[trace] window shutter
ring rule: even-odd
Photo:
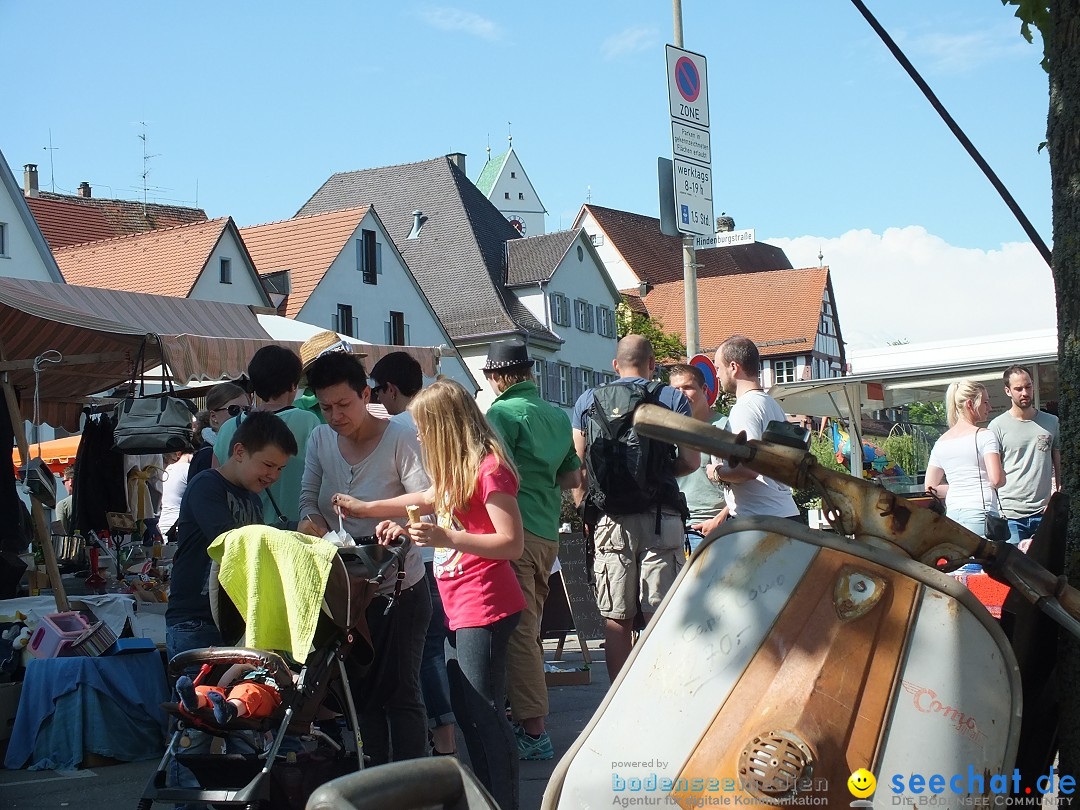
[[[555,362],[546,362],[545,389],[545,397],[548,401],[557,402],[559,389],[557,376],[558,366]]]
[[[384,323],[384,343],[388,345],[392,345],[392,324],[389,320]]]
[[[376,274],[380,276],[383,272],[382,261],[382,242],[375,242],[375,254]]]
[[[581,383],[581,374],[583,370],[576,367],[571,369],[572,382],[571,387],[571,400],[575,403],[583,391]]]
[[[591,332],[594,331],[594,305],[590,304],[586,304],[587,322],[587,331]]]
[[[404,345],[411,345],[410,327],[406,322],[404,325]]]

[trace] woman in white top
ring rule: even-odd
[[[985,536],[985,516],[999,514],[997,489],[1005,483],[1000,444],[991,430],[978,427],[978,423],[986,421],[990,412],[987,389],[981,384],[971,380],[962,380],[950,385],[946,394],[946,405],[949,430],[939,438],[931,452],[925,477],[926,491],[945,499],[948,517],[980,536]]]

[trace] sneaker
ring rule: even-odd
[[[518,751],[520,760],[537,761],[553,759],[554,754],[553,747],[548,732],[544,732],[538,737],[533,737],[522,730],[517,736]]]

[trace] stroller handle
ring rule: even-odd
[[[248,665],[255,669],[265,669],[281,690],[290,689],[293,683],[293,673],[280,655],[266,650],[244,647],[211,647],[182,652],[173,657],[169,663],[169,675],[175,678],[189,669],[198,667],[205,664],[210,666],[227,665]]]

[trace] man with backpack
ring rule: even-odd
[[[584,490],[577,490],[579,505],[584,500],[587,524],[592,528],[597,605],[605,621],[605,657],[609,676],[613,682],[629,655],[635,618],[640,611],[646,623],[662,601],[684,562],[685,519],[689,516],[675,477],[695,471],[701,461],[698,451],[638,436],[632,426],[632,411],[642,403],[657,404],[690,417],[691,407],[681,392],[651,379],[656,367],[652,343],[638,335],[628,335],[619,342],[613,366],[620,378],[610,384],[584,392],[575,405],[573,420],[575,448],[585,468]]]

